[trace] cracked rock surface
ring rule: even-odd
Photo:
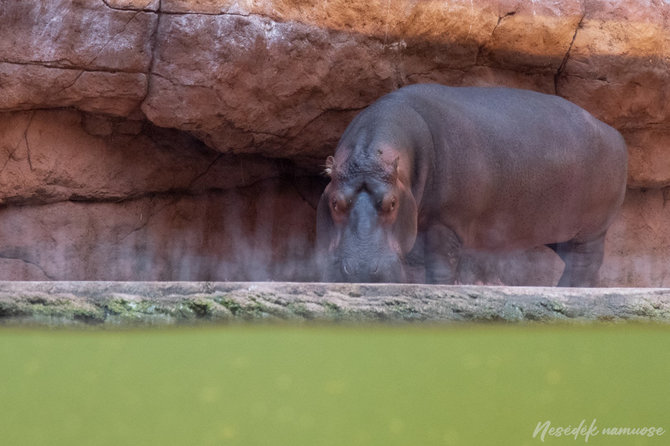
[[[624,208],[609,236],[602,280],[604,285],[670,286],[670,234],[666,202],[670,185],[670,88],[669,75],[670,5],[662,0],[567,0],[460,0],[438,1],[381,0],[330,0],[326,2],[279,0],[0,0],[0,279],[247,280],[310,278],[316,202],[324,181],[318,174],[350,119],[379,96],[409,83],[434,82],[452,85],[507,85],[564,96],[620,130],[630,147],[629,192]],[[469,279],[490,283],[549,285],[560,275],[561,264],[550,254],[538,250],[500,258],[471,256]]]
[[[259,153],[271,156],[321,158],[327,155],[353,114],[381,95],[408,83],[432,81],[455,85],[507,85],[563,95],[624,132],[637,155],[632,161],[631,183],[640,186],[670,186],[670,169],[649,171],[636,168],[650,156],[659,156],[654,141],[666,136],[668,112],[668,24],[670,9],[666,2],[633,0],[614,2],[596,0],[542,1],[498,0],[455,0],[436,2],[334,0],[311,5],[291,0],[61,0],[48,2],[4,0],[0,16],[0,110],[72,107],[85,111],[127,117],[138,113],[155,124],[190,132],[219,152]]]

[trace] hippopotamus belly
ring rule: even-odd
[[[387,95],[359,114],[347,128],[329,165],[331,180],[322,197],[317,218],[317,238],[326,280],[405,280],[403,265],[410,254],[426,265],[426,282],[454,283],[461,249],[508,250],[546,245],[554,249],[567,265],[558,285],[595,285],[603,258],[605,234],[622,202],[626,187],[627,149],[620,134],[579,107],[559,97],[529,91],[505,88],[457,88],[425,84],[406,87]]]

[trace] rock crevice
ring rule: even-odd
[[[559,88],[559,81],[565,70],[566,65],[570,56],[570,54],[578,33],[581,27],[586,14],[584,13],[581,17],[575,29],[572,39],[568,48],[554,76],[554,94],[560,95]]]

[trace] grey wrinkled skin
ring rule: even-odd
[[[545,245],[553,249],[566,264],[559,286],[596,286],[603,257],[605,235],[624,199],[627,173],[627,149],[621,134],[579,107],[559,97],[510,88],[449,87],[431,84],[408,86],[387,94],[360,113],[345,130],[333,157],[329,157],[326,170],[331,180],[322,195],[317,211],[317,255],[325,281],[366,282],[402,282],[455,283],[461,249],[500,250],[522,249]],[[420,277],[410,275],[409,264],[422,265]]]

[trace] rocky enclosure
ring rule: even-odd
[[[608,286],[670,286],[670,208],[665,205],[670,194],[670,69],[670,4],[660,0],[533,0],[333,0],[313,3],[299,0],[0,0],[0,280],[308,280],[314,278],[311,255],[316,201],[325,181],[318,174],[346,125],[357,112],[386,92],[415,82],[436,82],[451,85],[506,85],[562,95],[621,131],[630,147],[629,189],[623,211],[608,236],[602,284]],[[558,279],[562,264],[546,249],[500,257],[472,253],[463,268],[463,282],[550,285]]]

